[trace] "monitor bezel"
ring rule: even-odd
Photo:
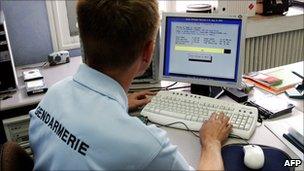
[[[160,56],[159,69],[159,78],[162,80],[168,81],[181,82],[195,84],[210,86],[227,87],[240,87],[242,80],[243,69],[244,65],[245,45],[245,39],[246,35],[245,34],[247,17],[242,15],[222,15],[206,13],[168,13],[164,12],[162,15],[161,32]],[[240,44],[238,63],[239,64],[238,66],[237,81],[235,82],[226,81],[222,80],[214,80],[198,78],[191,78],[172,76],[165,76],[164,73],[165,47],[166,48],[165,42],[166,36],[165,38],[166,29],[167,17],[183,17],[206,18],[211,18],[234,19],[241,19],[242,21]]]

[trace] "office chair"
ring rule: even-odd
[[[25,151],[25,150],[16,143],[14,142],[7,142],[5,143],[0,145],[0,171],[18,171],[22,170],[27,171],[32,171],[33,169],[34,164],[33,160]]]

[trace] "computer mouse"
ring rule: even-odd
[[[265,160],[265,158],[264,153],[261,147],[257,145],[247,145],[243,147],[244,155],[244,163],[248,168],[253,169],[259,169],[263,167]]]

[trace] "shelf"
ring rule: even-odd
[[[303,8],[299,7],[290,7],[289,10],[285,16],[278,15],[270,16],[264,16],[258,15],[251,17],[248,18],[247,25],[247,31],[246,38],[258,37],[261,36],[279,33],[286,32],[303,29],[304,23],[304,13]]]

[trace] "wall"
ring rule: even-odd
[[[21,65],[30,64],[41,62],[45,61],[48,54],[53,52],[51,37],[47,12],[45,1],[35,1],[24,0],[20,1],[1,1],[1,7],[4,12],[6,19],[14,59],[17,66]],[[70,50],[71,56],[80,56],[80,50],[78,49]]]

